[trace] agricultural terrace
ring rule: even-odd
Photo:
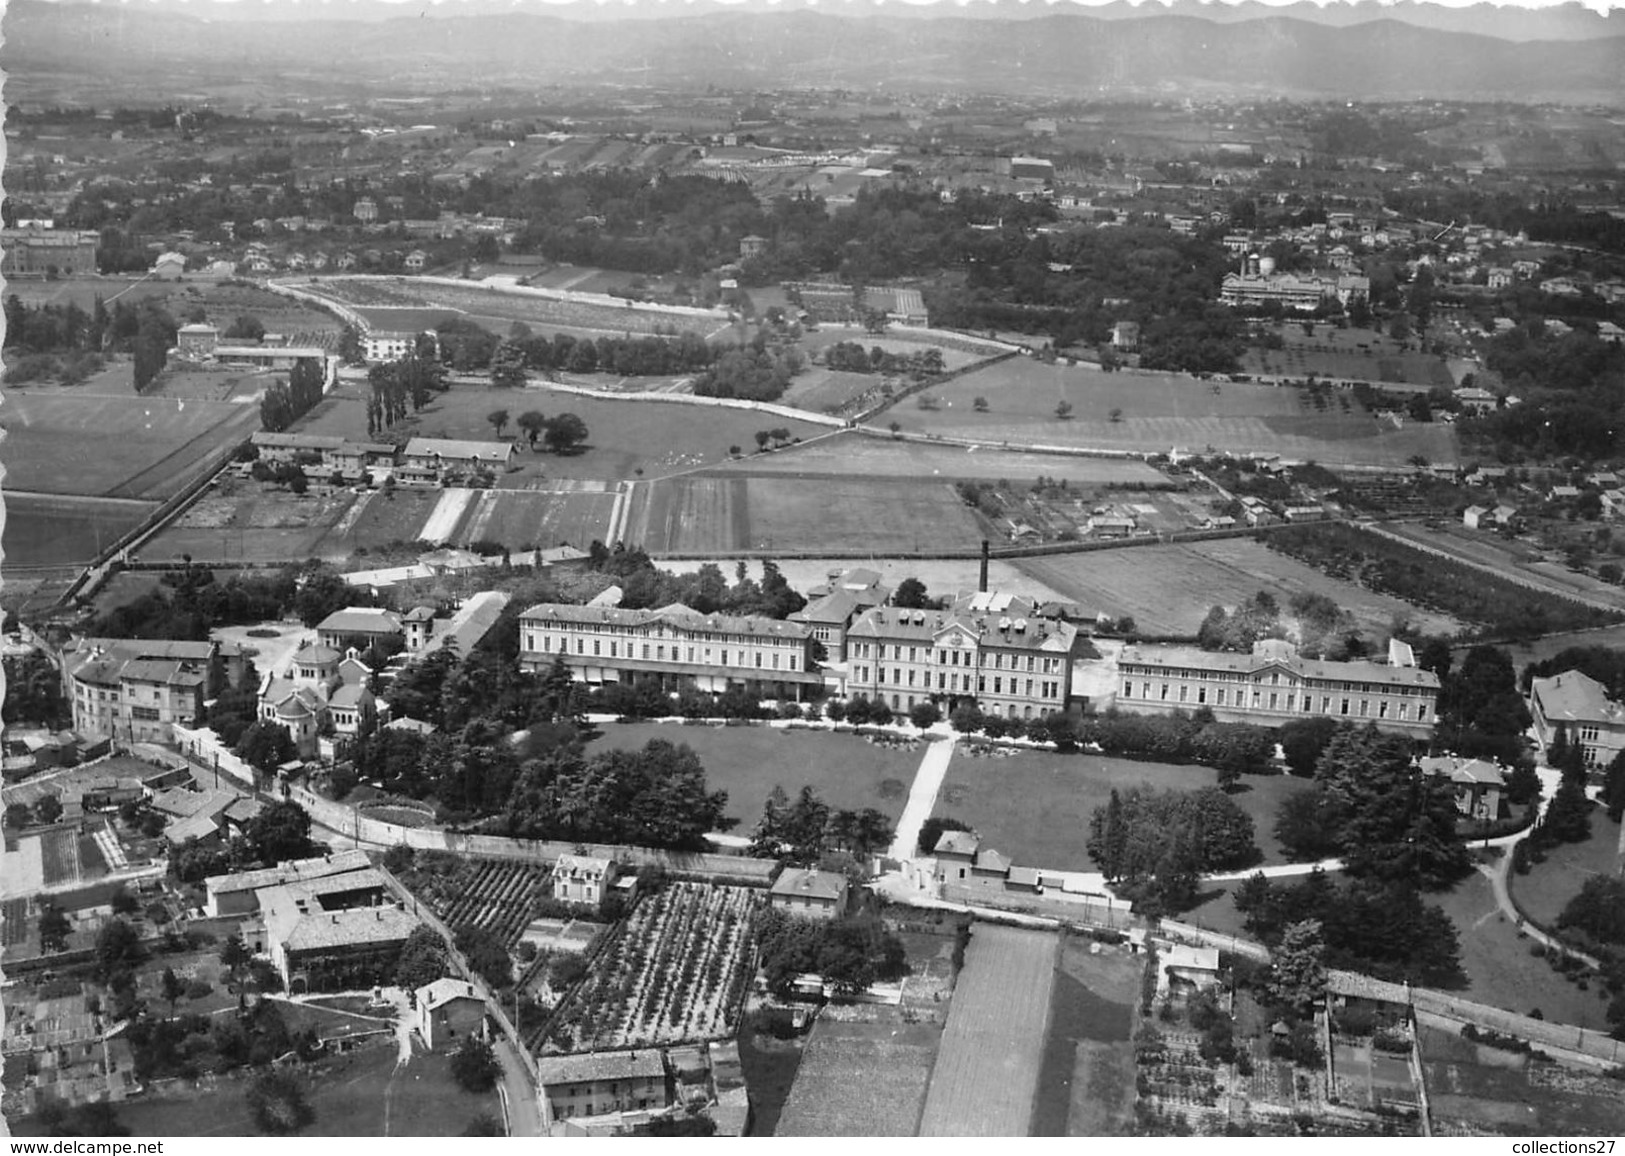
[[[809,482],[789,477],[684,477],[635,486],[620,539],[641,545],[651,553],[704,557],[740,551],[813,554],[843,552],[877,555],[948,550],[974,552],[986,534],[949,482],[825,477]]]
[[[740,831],[747,832],[762,818],[767,798],[776,785],[793,798],[803,786],[810,786],[831,809],[859,810],[871,806],[895,822],[900,816],[924,749],[901,750],[874,744],[859,735],[761,726],[743,727],[680,726],[674,723],[609,724],[588,749],[589,756],[603,749],[639,750],[653,738],[691,747],[705,768],[708,789],[728,791],[727,817],[738,821]]]
[[[675,882],[639,899],[632,914],[604,939],[583,980],[557,1004],[549,1020],[526,1041],[533,1053],[547,1042],[549,1049],[565,1052],[671,1044],[728,1037],[737,1029],[738,1015],[753,972],[755,919],[766,893],[758,889]]]
[[[1082,447],[1146,453],[1166,453],[1175,448],[1191,452],[1276,453],[1290,460],[1314,461],[1327,466],[1404,466],[1418,454],[1435,463],[1456,463],[1458,451],[1452,427],[1441,424],[1407,424],[1401,428],[1372,417],[1348,394],[1338,393],[1321,410],[1309,392],[1291,388],[1201,381],[1184,374],[1131,371],[1108,373],[1093,367],[1053,365],[1021,356],[978,370],[925,392],[939,403],[935,409],[921,409],[916,401],[903,401],[870,420],[883,428],[895,420],[903,432],[969,438],[994,444],[1021,443]],[[1057,418],[1056,408],[1063,401],[1073,406],[1068,419]],[[987,398],[988,412],[976,413],[972,405],[977,397]]]
[[[1341,329],[1319,322],[1312,323],[1313,333],[1305,333],[1303,322],[1283,321],[1267,330],[1281,336],[1284,348],[1275,351],[1252,345],[1241,359],[1244,370],[1251,374],[1306,379],[1311,375],[1323,380],[1364,381],[1382,385],[1399,384],[1452,388],[1455,383],[1443,358],[1403,347],[1409,344],[1368,329]]]
[[[754,411],[673,401],[627,400],[554,391],[535,384],[521,390],[458,384],[436,397],[421,411],[390,427],[386,436],[490,440],[496,435],[487,415],[502,408],[511,415],[502,437],[520,444],[519,470],[498,479],[500,488],[525,488],[540,478],[623,480],[642,476],[657,477],[730,460],[730,446],[754,447],[756,431],[784,427],[795,438],[807,439],[828,432],[827,427]],[[370,392],[365,380],[345,380],[293,427],[292,432],[342,436],[367,441],[366,400]],[[530,452],[513,420],[531,409],[550,417],[566,412],[577,414],[589,428],[589,440],[579,451],[566,455]]]
[[[1079,488],[1117,486],[1172,487],[1172,479],[1138,459],[1016,452],[986,447],[971,448],[876,437],[855,431],[843,431],[802,445],[761,454],[752,453],[710,472],[729,475],[866,478],[896,478],[1033,482],[1041,476]]]
[[[968,822],[986,843],[1022,866],[1085,872],[1098,870],[1084,847],[1094,809],[1105,806],[1113,789],[1124,791],[1134,788],[1190,790],[1216,785],[1216,772],[1207,767],[1146,762],[1092,755],[1026,751],[1007,757],[975,756],[965,744],[957,746],[932,814]],[[1272,832],[1279,802],[1310,787],[1309,781],[1283,775],[1245,776],[1232,798],[1254,821],[1256,842],[1266,864],[1288,862]]]
[[[1583,991],[1559,975],[1524,933],[1501,912],[1489,877],[1475,871],[1446,892],[1426,897],[1448,913],[1458,932],[1462,969],[1468,985],[1458,993],[1464,998],[1526,1015],[1538,1007],[1547,1020],[1595,1031],[1608,1031],[1605,1013],[1611,997],[1600,982]],[[1525,903],[1528,877],[1513,877],[1510,882],[1520,903]],[[1222,905],[1217,902],[1205,905],[1196,916],[1205,924],[1208,910]],[[1533,868],[1542,872],[1550,863]],[[1221,904],[1234,908],[1228,899]]]
[[[470,858],[419,852],[412,868],[398,873],[402,882],[454,931],[469,925],[489,931],[512,951],[537,911],[537,900],[547,896],[549,869],[540,865]]]
[[[1621,1112],[1617,1082],[1602,1074],[1545,1062],[1533,1062],[1530,1057],[1475,1043],[1438,1028],[1422,1027],[1418,1033],[1418,1047],[1425,1080],[1434,1135],[1447,1136],[1614,1134],[1620,1129]]]
[[[378,278],[347,277],[315,279],[297,284],[300,290],[354,309],[374,330],[427,329],[438,319],[456,315],[504,335],[516,321],[551,336],[557,332],[596,335],[652,334],[688,330],[707,336],[728,326],[727,314],[716,311],[670,311],[642,306],[627,300],[577,292],[470,283],[449,283],[409,277]]]
[[[1126,945],[1103,945],[1075,934],[1063,934],[1030,1134],[1037,1136],[1102,1136],[1131,1134],[1134,1125],[1135,1061],[1130,1035],[1144,967],[1143,959],[1130,953]]]
[[[931,1079],[919,1131],[920,1136],[1027,1136],[1038,1082],[1059,940],[1053,933],[981,923],[973,925],[963,967],[955,987],[948,1019]]]
[[[260,427],[258,407],[248,398],[239,403],[136,395],[128,384],[128,364],[115,367],[127,380],[123,390],[98,381],[74,388],[50,387],[6,390],[4,411],[6,483],[8,491],[161,500],[176,492],[196,473],[208,452],[241,440]]]
[[[1272,593],[1284,609],[1292,596],[1303,593],[1323,593],[1354,618],[1360,630],[1381,640],[1388,636],[1396,620],[1407,620],[1426,633],[1453,633],[1463,627],[1459,621],[1436,611],[1424,611],[1392,595],[1376,593],[1276,552],[1253,539],[1231,538],[1176,545],[1141,546],[1011,561],[1017,570],[1075,602],[1115,616],[1131,615],[1140,630],[1149,634],[1194,636],[1211,605],[1234,607],[1263,590]]]

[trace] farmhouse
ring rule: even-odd
[[[850,884],[845,876],[835,872],[792,868],[782,872],[769,891],[770,905],[790,915],[809,919],[832,920],[845,915],[848,905]]]
[[[1118,709],[1134,713],[1157,714],[1208,707],[1220,722],[1258,722],[1268,725],[1314,715],[1374,722],[1381,728],[1423,736],[1431,733],[1439,690],[1437,675],[1413,666],[1366,662],[1338,662],[1300,658],[1292,643],[1271,639],[1256,642],[1250,654],[1206,651],[1191,647],[1148,645],[1128,646],[1118,655]]]
[[[605,1052],[542,1058],[536,1064],[542,1088],[542,1101],[548,1124],[581,1116],[593,1116],[640,1109],[663,1108],[668,1104],[665,1065],[659,1050],[641,1049],[634,1051]]]
[[[948,612],[875,608],[862,615],[848,631],[849,672],[846,692],[886,700],[894,710],[906,710],[924,701],[952,708],[972,702],[986,713],[1025,718],[1066,709],[1071,696],[1072,662],[1082,651],[1079,630],[1069,623],[1038,618],[1033,601],[1000,594],[979,594],[959,601]]]
[[[507,468],[518,451],[512,443],[423,438],[413,438],[408,441],[404,451],[405,465],[422,470],[434,471],[437,475],[446,470],[466,470],[480,468]]]
[[[371,987],[388,979],[406,939],[420,923],[416,917],[387,901],[383,876],[375,868],[265,888],[257,893],[263,929],[251,948],[269,953],[289,992],[349,990]],[[245,941],[251,936],[251,925],[245,923]]]
[[[1504,782],[1501,769],[1493,763],[1479,759],[1465,759],[1451,756],[1423,757],[1418,764],[1424,773],[1446,777],[1454,787],[1458,812],[1465,817],[1477,820],[1493,820],[1498,818]]]
[[[1557,726],[1564,725],[1569,741],[1582,747],[1587,767],[1607,766],[1625,747],[1625,708],[1609,698],[1604,685],[1578,670],[1571,670],[1546,678],[1536,678],[1530,683],[1529,708],[1542,746],[1549,746],[1555,737]]]
[[[259,910],[258,891],[263,888],[349,873],[369,868],[371,863],[364,851],[352,850],[307,859],[286,861],[272,867],[208,877],[205,881],[206,897],[204,909],[210,918],[228,915],[249,915]]]
[[[485,1000],[477,994],[473,984],[463,980],[441,978],[414,991],[415,1027],[429,1050],[452,1043],[470,1035],[485,1036],[486,1012]]]
[[[539,604],[521,615],[521,667],[528,672],[545,671],[561,655],[575,680],[592,684],[654,680],[665,690],[689,681],[702,691],[724,691],[731,686],[755,686],[771,697],[800,699],[823,682],[813,660],[811,626],[755,616],[706,615],[677,604],[654,610],[627,610],[559,604]]]
[[[242,672],[241,650],[231,643],[174,641],[143,639],[116,640],[84,639],[63,655],[74,716],[74,729],[84,735],[102,735],[133,741],[168,743],[172,737],[171,725],[195,726],[202,713],[208,668],[216,655],[225,661],[227,678],[234,679]]]
[[[619,866],[610,858],[570,854],[560,856],[554,867],[552,878],[554,898],[560,901],[596,905],[601,904],[606,894],[614,888]]]

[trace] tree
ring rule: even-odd
[[[1317,785],[1312,789],[1289,796],[1278,807],[1274,831],[1284,850],[1296,861],[1315,861],[1336,855],[1341,846],[1343,821],[1345,816],[1342,806],[1324,787]]]
[[[20,830],[30,825],[32,821],[32,812],[28,805],[21,803],[13,803],[6,806],[4,812],[4,825],[14,830]]]
[[[1600,801],[1604,804],[1608,818],[1612,821],[1619,822],[1625,813],[1625,751],[1613,757],[1607,769],[1605,780],[1600,796]]]
[[[110,906],[114,915],[135,915],[140,909],[139,899],[121,883],[115,889],[110,897]]]
[[[312,847],[310,839],[311,822],[308,813],[295,802],[284,800],[265,805],[245,826],[244,839],[256,858],[268,863],[273,863],[305,857],[310,854]]]
[[[439,933],[426,925],[414,929],[406,941],[397,960],[394,979],[396,985],[408,990],[414,990],[446,976],[450,973],[444,942]]]
[[[240,935],[234,934],[226,939],[219,954],[220,961],[228,970],[234,984],[239,981],[241,970],[249,962],[252,957]]]
[[[287,1069],[272,1069],[257,1077],[249,1086],[246,1097],[252,1120],[259,1131],[273,1135],[289,1135],[299,1132],[314,1122],[315,1114],[294,1071]]]
[[[559,454],[566,454],[574,451],[589,438],[589,431],[584,421],[573,413],[563,413],[549,420],[546,425],[544,439],[552,452]]]
[[[125,920],[114,918],[103,924],[98,933],[94,949],[96,973],[103,982],[109,982],[118,975],[131,972],[144,957],[145,953],[136,930]]]
[[[462,1040],[450,1059],[450,1069],[459,1086],[471,1093],[487,1092],[494,1087],[501,1072],[501,1067],[490,1044],[476,1035],[467,1035]]]
[[[248,314],[242,314],[237,316],[228,328],[219,335],[228,341],[257,343],[263,340],[266,331],[264,325],[258,318]]]
[[[547,421],[544,415],[540,411],[530,410],[520,414],[515,422],[525,435],[532,449],[545,430]]]
[[[41,797],[35,802],[33,810],[36,823],[43,825],[48,825],[57,822],[63,812],[62,804],[56,796],[48,794]]]
[[[908,710],[911,723],[917,728],[923,730],[935,725],[941,718],[941,711],[936,705],[928,701],[921,701]]]
[[[1057,419],[1064,421],[1070,419],[1073,413],[1074,407],[1070,401],[1063,399],[1055,407],[1055,415]]]
[[[506,1135],[501,1121],[492,1113],[486,1112],[477,1115],[470,1120],[460,1135],[464,1137],[501,1137]]]
[[[973,411],[977,413],[987,413],[989,410],[989,404],[987,398],[983,396],[978,396],[973,399]]]
[[[926,585],[916,577],[910,576],[904,578],[898,585],[893,596],[893,606],[905,609],[935,609],[936,602],[928,596]]]
[[[161,978],[161,990],[163,997],[169,1004],[171,1008],[171,1020],[174,1016],[176,1005],[186,990],[186,983],[178,977],[172,968],[166,967]]]
[[[236,746],[236,753],[264,776],[271,776],[279,766],[298,757],[298,751],[286,727],[273,721],[262,719],[250,725],[243,733]]]
[[[38,922],[38,929],[42,951],[48,954],[59,952],[65,949],[72,926],[66,914],[54,906],[47,906],[42,909]]]
[[[1121,422],[1123,414],[1122,408],[1114,407],[1108,413],[1109,422],[1113,424],[1117,424]],[[1058,412],[1058,416],[1066,416]]]
[[[1326,983],[1325,952],[1321,922],[1314,918],[1287,925],[1271,953],[1271,973],[1267,988],[1272,998],[1293,1008],[1301,1014],[1306,1013],[1324,995]]]
[[[1297,720],[1282,725],[1277,732],[1290,773],[1300,777],[1312,777],[1325,749],[1342,724],[1330,717],[1318,716],[1313,718]]]
[[[509,412],[505,409],[498,409],[489,413],[486,417],[487,422],[493,427],[496,437],[500,439],[504,430],[510,419]]]
[[[506,340],[497,345],[491,356],[490,372],[493,385],[500,388],[522,388],[527,380],[525,347],[518,341]]]
[[[454,930],[455,946],[478,976],[494,988],[501,989],[509,986],[513,983],[512,962],[502,941],[487,928],[466,924]]]

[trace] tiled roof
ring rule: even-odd
[[[973,866],[973,870],[1001,874],[1007,874],[1013,864],[1009,857],[991,848],[981,848],[977,853]]]
[[[521,620],[542,623],[556,622],[579,625],[604,624],[629,629],[659,622],[681,629],[702,633],[803,638],[810,637],[810,627],[805,624],[756,616],[706,615],[678,603],[654,610],[630,610],[562,604],[540,604],[524,612]]]
[[[209,877],[205,882],[207,889],[214,894],[256,890],[288,882],[357,871],[372,866],[366,853],[358,850],[350,850],[319,857],[284,862],[272,867]]]
[[[654,1049],[639,1049],[634,1051],[603,1052],[543,1058],[537,1061],[538,1076],[544,1088],[596,1081],[642,1078],[660,1078],[665,1076],[665,1067],[660,1052]]]
[[[975,639],[978,645],[993,648],[1041,651],[1063,653],[1070,651],[1077,638],[1077,629],[1068,623],[1026,615],[1004,615],[991,612],[900,610],[892,608],[875,608],[866,612],[853,623],[848,636],[887,642],[896,641],[934,644],[938,638],[957,630]]]
[[[281,940],[289,950],[295,951],[365,944],[404,941],[421,924],[416,916],[392,906],[354,908],[335,912],[314,912],[298,920]]]
[[[333,612],[317,626],[318,632],[339,634],[362,633],[399,633],[401,629],[400,618],[393,612],[385,609],[353,607]]]
[[[847,889],[847,882],[844,877],[834,873],[808,869],[786,869],[777,879],[770,890],[770,895],[777,897],[813,897],[838,902]]]
[[[484,461],[505,460],[517,451],[512,443],[468,440],[421,438],[413,438],[408,441],[404,452],[407,457],[439,457],[443,459],[462,460],[480,459]]]
[[[160,792],[152,797],[151,804],[153,809],[179,819],[189,818],[199,815],[215,815],[224,812],[240,797],[231,792],[214,790],[204,791],[194,791],[178,787]]]
[[[943,831],[934,849],[936,855],[950,854],[974,856],[980,845],[980,839],[971,832],[956,830]]]
[[[561,854],[554,865],[554,876],[573,875],[602,876],[608,872],[614,861],[606,857],[598,857],[570,854]]]
[[[1504,784],[1501,769],[1493,763],[1479,759],[1465,759],[1448,756],[1421,758],[1418,764],[1425,773],[1445,775],[1455,784],[1478,784],[1500,786]]]
[[[1118,657],[1119,668],[1134,665],[1173,669],[1191,669],[1249,674],[1275,667],[1292,671],[1304,678],[1379,683],[1398,686],[1416,686],[1437,690],[1439,683],[1436,674],[1414,667],[1397,667],[1362,661],[1344,662],[1301,658],[1288,649],[1279,654],[1257,652],[1250,654],[1202,650],[1196,647],[1141,645],[1125,647]]]
[[[1539,703],[1543,715],[1549,722],[1596,722],[1616,726],[1625,724],[1625,708],[1610,700],[1603,684],[1578,670],[1570,670],[1551,677],[1534,679],[1531,686],[1531,694]]]
[[[453,1000],[470,998],[481,999],[472,984],[464,980],[443,977],[416,989],[416,999],[420,1008],[431,1011]]]

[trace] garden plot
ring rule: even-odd
[[[418,854],[414,867],[397,873],[402,882],[454,930],[468,925],[490,930],[511,950],[524,933],[535,912],[537,899],[543,895],[550,871],[541,865],[492,860],[462,859],[435,853]]]
[[[755,921],[764,893],[755,889],[678,882],[640,900],[629,918],[606,940],[590,965],[588,977],[557,1004],[550,1019],[527,1043],[535,1052],[545,1037],[551,1049],[564,1052],[659,1045],[722,1038],[733,1034],[752,967]]]

